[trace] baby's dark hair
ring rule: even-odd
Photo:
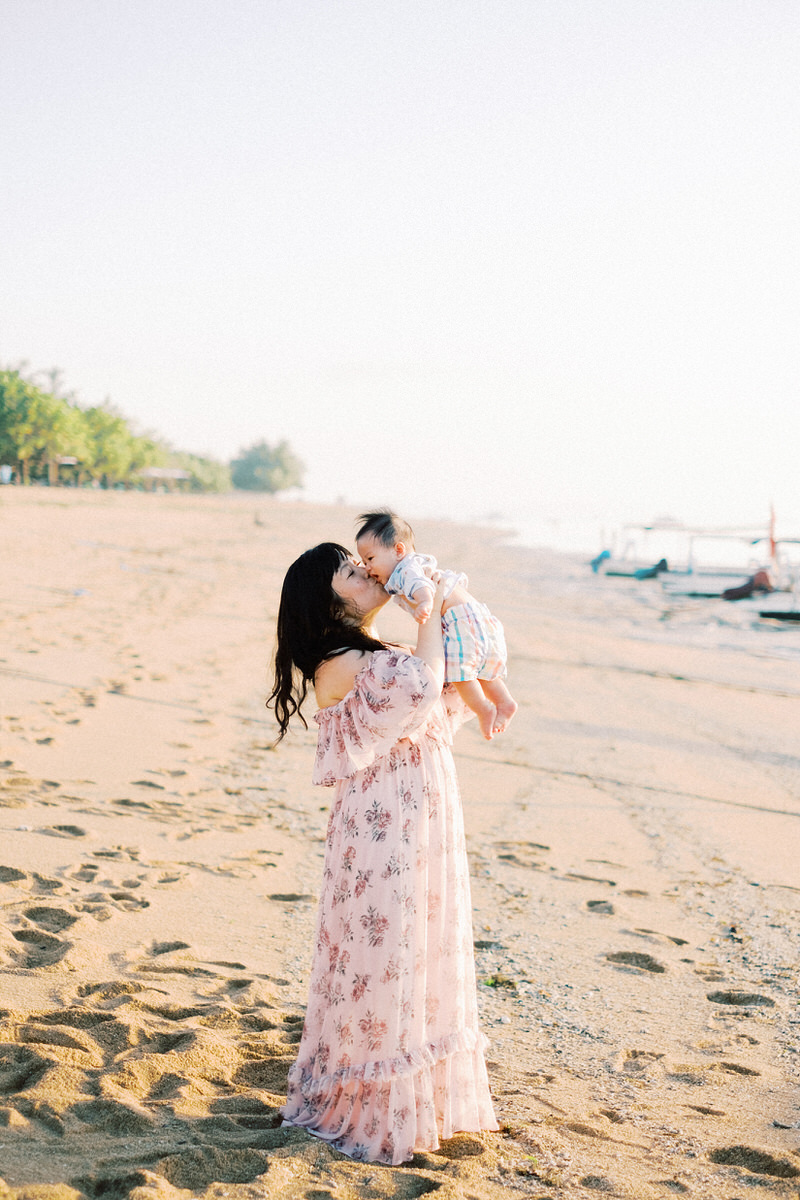
[[[362,523],[356,535],[356,543],[363,537],[371,535],[384,546],[391,546],[398,542],[404,542],[410,549],[414,549],[414,536],[413,531],[409,523],[387,508],[360,514],[358,520]]]

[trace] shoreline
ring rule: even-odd
[[[279,1107],[305,1001],[327,796],[310,784],[314,731],[294,730],[276,752],[263,704],[278,591],[286,563],[316,540],[352,540],[357,509],[276,501],[260,496],[194,496],[2,489],[0,503],[4,556],[2,587],[4,722],[0,799],[0,1025],[0,1174],[14,1200],[28,1184],[51,1188],[49,1200],[93,1199],[112,1185],[131,1200],[213,1197],[410,1196],[437,1189],[445,1200],[518,1194],[567,1200],[602,1193],[645,1200],[681,1194],[717,1200],[757,1184],[762,1195],[795,1198],[798,1184],[800,1038],[794,990],[800,913],[794,847],[800,818],[799,697],[791,664],[738,647],[682,641],[635,592],[592,586],[576,556],[501,544],[495,529],[419,520],[418,545],[467,570],[472,587],[507,626],[511,685],[521,709],[507,734],[488,745],[468,726],[455,745],[471,861],[478,988],[501,1134],[462,1136],[398,1169],[355,1164],[299,1131],[279,1129]],[[387,638],[410,637],[408,619],[393,608],[381,628]]]

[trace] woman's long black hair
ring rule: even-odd
[[[367,651],[386,648],[383,643],[371,637],[358,626],[346,621],[346,608],[333,589],[332,580],[342,563],[352,556],[343,546],[327,541],[303,553],[288,569],[283,584],[278,615],[273,688],[266,705],[274,708],[280,731],[277,742],[283,738],[293,715],[297,713],[306,728],[307,724],[300,709],[307,695],[309,684],[323,660],[350,649]]]

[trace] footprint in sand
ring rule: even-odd
[[[710,1161],[717,1164],[742,1167],[753,1173],[777,1178],[792,1179],[800,1177],[800,1169],[787,1160],[777,1158],[768,1153],[742,1145],[714,1149],[709,1155]]]
[[[622,1051],[616,1061],[617,1069],[627,1075],[640,1077],[660,1068],[661,1061],[665,1056],[661,1053],[644,1051],[644,1050],[631,1049]]]
[[[156,956],[184,949],[190,949],[189,944],[182,941],[173,941],[171,942],[155,942],[151,948],[151,954]]]
[[[82,1101],[72,1105],[68,1111],[83,1123],[114,1136],[128,1137],[150,1132],[156,1123],[154,1117],[144,1109],[132,1104],[126,1104],[110,1099],[98,1099],[87,1101]]]
[[[80,985],[77,990],[77,996],[82,999],[92,997],[99,1003],[106,1001],[116,1002],[119,997],[136,995],[144,991],[159,991],[147,984],[115,980],[108,982]],[[98,1020],[107,1018],[105,1013],[96,1014]],[[63,1018],[63,1012],[59,1015]]]
[[[587,909],[591,912],[600,914],[611,915],[615,914],[615,909],[612,903],[606,900],[591,900],[586,903]]]
[[[104,1066],[104,1055],[98,1041],[87,1032],[64,1024],[64,1016],[59,1021],[47,1020],[57,1014],[45,1014],[40,1018],[19,1026],[17,1036],[19,1042],[45,1047],[58,1057],[59,1049],[71,1051],[70,1060],[74,1066],[92,1070]]]
[[[715,1003],[739,1007],[775,1007],[775,1001],[771,998],[760,994],[741,991],[717,991],[707,994],[707,999]]]
[[[443,1140],[438,1150],[430,1152],[434,1160],[443,1158],[453,1160],[480,1157],[487,1153],[487,1147],[477,1138],[465,1133],[460,1133],[448,1139]],[[430,1190],[430,1181],[424,1181],[427,1185],[426,1191]],[[420,1194],[415,1191],[412,1195]]]
[[[97,865],[90,863],[87,864],[82,864],[72,872],[68,872],[68,878],[84,882],[93,883],[99,869]]]
[[[582,1186],[595,1191],[609,1193],[614,1193],[617,1191],[616,1186],[611,1180],[604,1176],[592,1174],[582,1177],[579,1181]]]
[[[150,901],[136,897],[129,892],[118,891],[110,893],[110,898],[117,903],[117,906],[128,912],[138,911],[150,907]]]
[[[70,943],[64,942],[52,935],[41,930],[27,928],[12,931],[12,937],[27,949],[26,966],[34,969],[51,965],[61,960],[70,948]]]
[[[237,1084],[279,1095],[285,1095],[288,1083],[288,1073],[295,1060],[293,1056],[274,1056],[243,1063],[233,1076],[233,1081]]]
[[[69,1181],[89,1196],[128,1194],[132,1185],[175,1186],[196,1195],[217,1184],[249,1183],[263,1175],[269,1165],[268,1151],[304,1138],[298,1130],[282,1130],[280,1109],[303,1016],[273,1007],[272,992],[262,998],[255,1012],[251,997],[240,1007],[233,995],[214,1003],[175,1005],[152,983],[115,980],[77,986],[61,1008],[32,1014],[18,1032],[26,1044],[0,1047],[0,1085],[9,1133],[29,1134],[26,1126],[37,1123],[54,1134],[118,1139],[118,1153],[104,1140],[102,1165],[85,1167],[86,1179]],[[146,1168],[130,1170],[131,1152],[137,1139],[146,1139]],[[434,1189],[404,1172],[404,1195],[415,1196]],[[154,942],[150,955],[188,950],[184,944]],[[65,1091],[52,1087],[62,1067],[68,1067],[72,1085]],[[471,1150],[445,1143],[440,1154],[457,1158]],[[213,964],[239,971],[243,963]],[[473,1153],[484,1152],[477,1141]]]
[[[650,929],[637,927],[634,932],[641,935],[650,936],[668,941],[678,946],[689,945],[688,941],[677,936],[664,934]]]
[[[604,884],[611,887],[617,887],[616,881],[605,878],[592,876],[570,871],[565,873],[565,878],[570,880],[590,882],[600,884]]]
[[[77,916],[71,914],[63,909],[44,906],[38,906],[24,910],[24,916],[41,928],[51,933],[58,933],[72,926],[78,920]]]
[[[0,1048],[0,1094],[11,1094],[32,1088],[52,1066],[52,1062],[36,1052],[24,1046],[6,1045]]]
[[[497,860],[527,869],[540,870],[544,869],[545,865],[541,860],[541,853],[550,851],[550,847],[546,845],[527,841],[503,841],[494,843],[497,850]]]
[[[647,972],[660,974],[666,972],[666,968],[650,955],[631,951],[622,951],[608,954],[605,956],[607,960],[613,963],[636,968]]]
[[[59,1137],[64,1136],[64,1126],[62,1121],[49,1103],[41,1101],[37,1102],[27,1098],[19,1097],[15,1102],[15,1107],[18,1113],[30,1122],[36,1122],[42,1125],[50,1132]]]
[[[761,1075],[761,1072],[755,1069],[749,1068],[739,1064],[724,1061],[713,1065],[711,1069],[722,1072],[742,1076],[757,1077]]]
[[[145,1003],[141,1004],[143,1010],[151,1013],[170,1021],[181,1021],[197,1017],[202,1017],[207,1014],[208,1006],[204,1005],[191,1006],[167,1003],[161,1004],[152,1004]]]
[[[35,786],[34,781],[26,777],[12,777],[0,783],[0,807],[9,808],[23,808],[27,807],[30,792]]]
[[[157,1164],[157,1173],[175,1188],[190,1190],[195,1195],[216,1183],[249,1184],[267,1172],[269,1160],[266,1152],[247,1148],[222,1150],[215,1147],[206,1146],[163,1157]]]
[[[675,1063],[670,1071],[668,1076],[671,1081],[691,1087],[706,1087],[709,1082],[709,1072],[713,1069],[706,1064],[693,1064]]]
[[[43,828],[39,831],[49,836],[78,838],[87,836],[87,831],[80,827],[75,825],[57,825]]]
[[[12,883],[19,882],[27,878],[26,873],[13,867],[3,866],[0,865],[0,883]]]
[[[223,977],[218,973],[197,965],[188,965],[181,963],[167,963],[151,964],[143,962],[133,966],[134,971],[146,975],[155,974],[164,976],[169,975],[178,975],[201,981],[221,980]]]
[[[97,919],[107,919],[111,914],[111,908],[127,912],[137,912],[150,907],[150,902],[133,894],[127,890],[101,890],[85,895],[80,902],[76,902],[75,906],[78,911],[91,913]],[[102,880],[100,886],[113,887],[110,880]],[[89,882],[95,882],[92,877]]]
[[[34,890],[40,893],[51,894],[57,891],[63,887],[63,883],[59,880],[52,879],[41,875],[39,873],[33,872]]]
[[[232,979],[226,981],[222,990],[228,993],[233,997],[244,991],[252,985],[255,980],[248,978]]]

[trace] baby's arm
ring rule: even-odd
[[[412,606],[414,619],[421,625],[430,617],[432,611],[435,592],[435,585],[425,577],[420,577],[412,581],[405,594],[407,599]]]

